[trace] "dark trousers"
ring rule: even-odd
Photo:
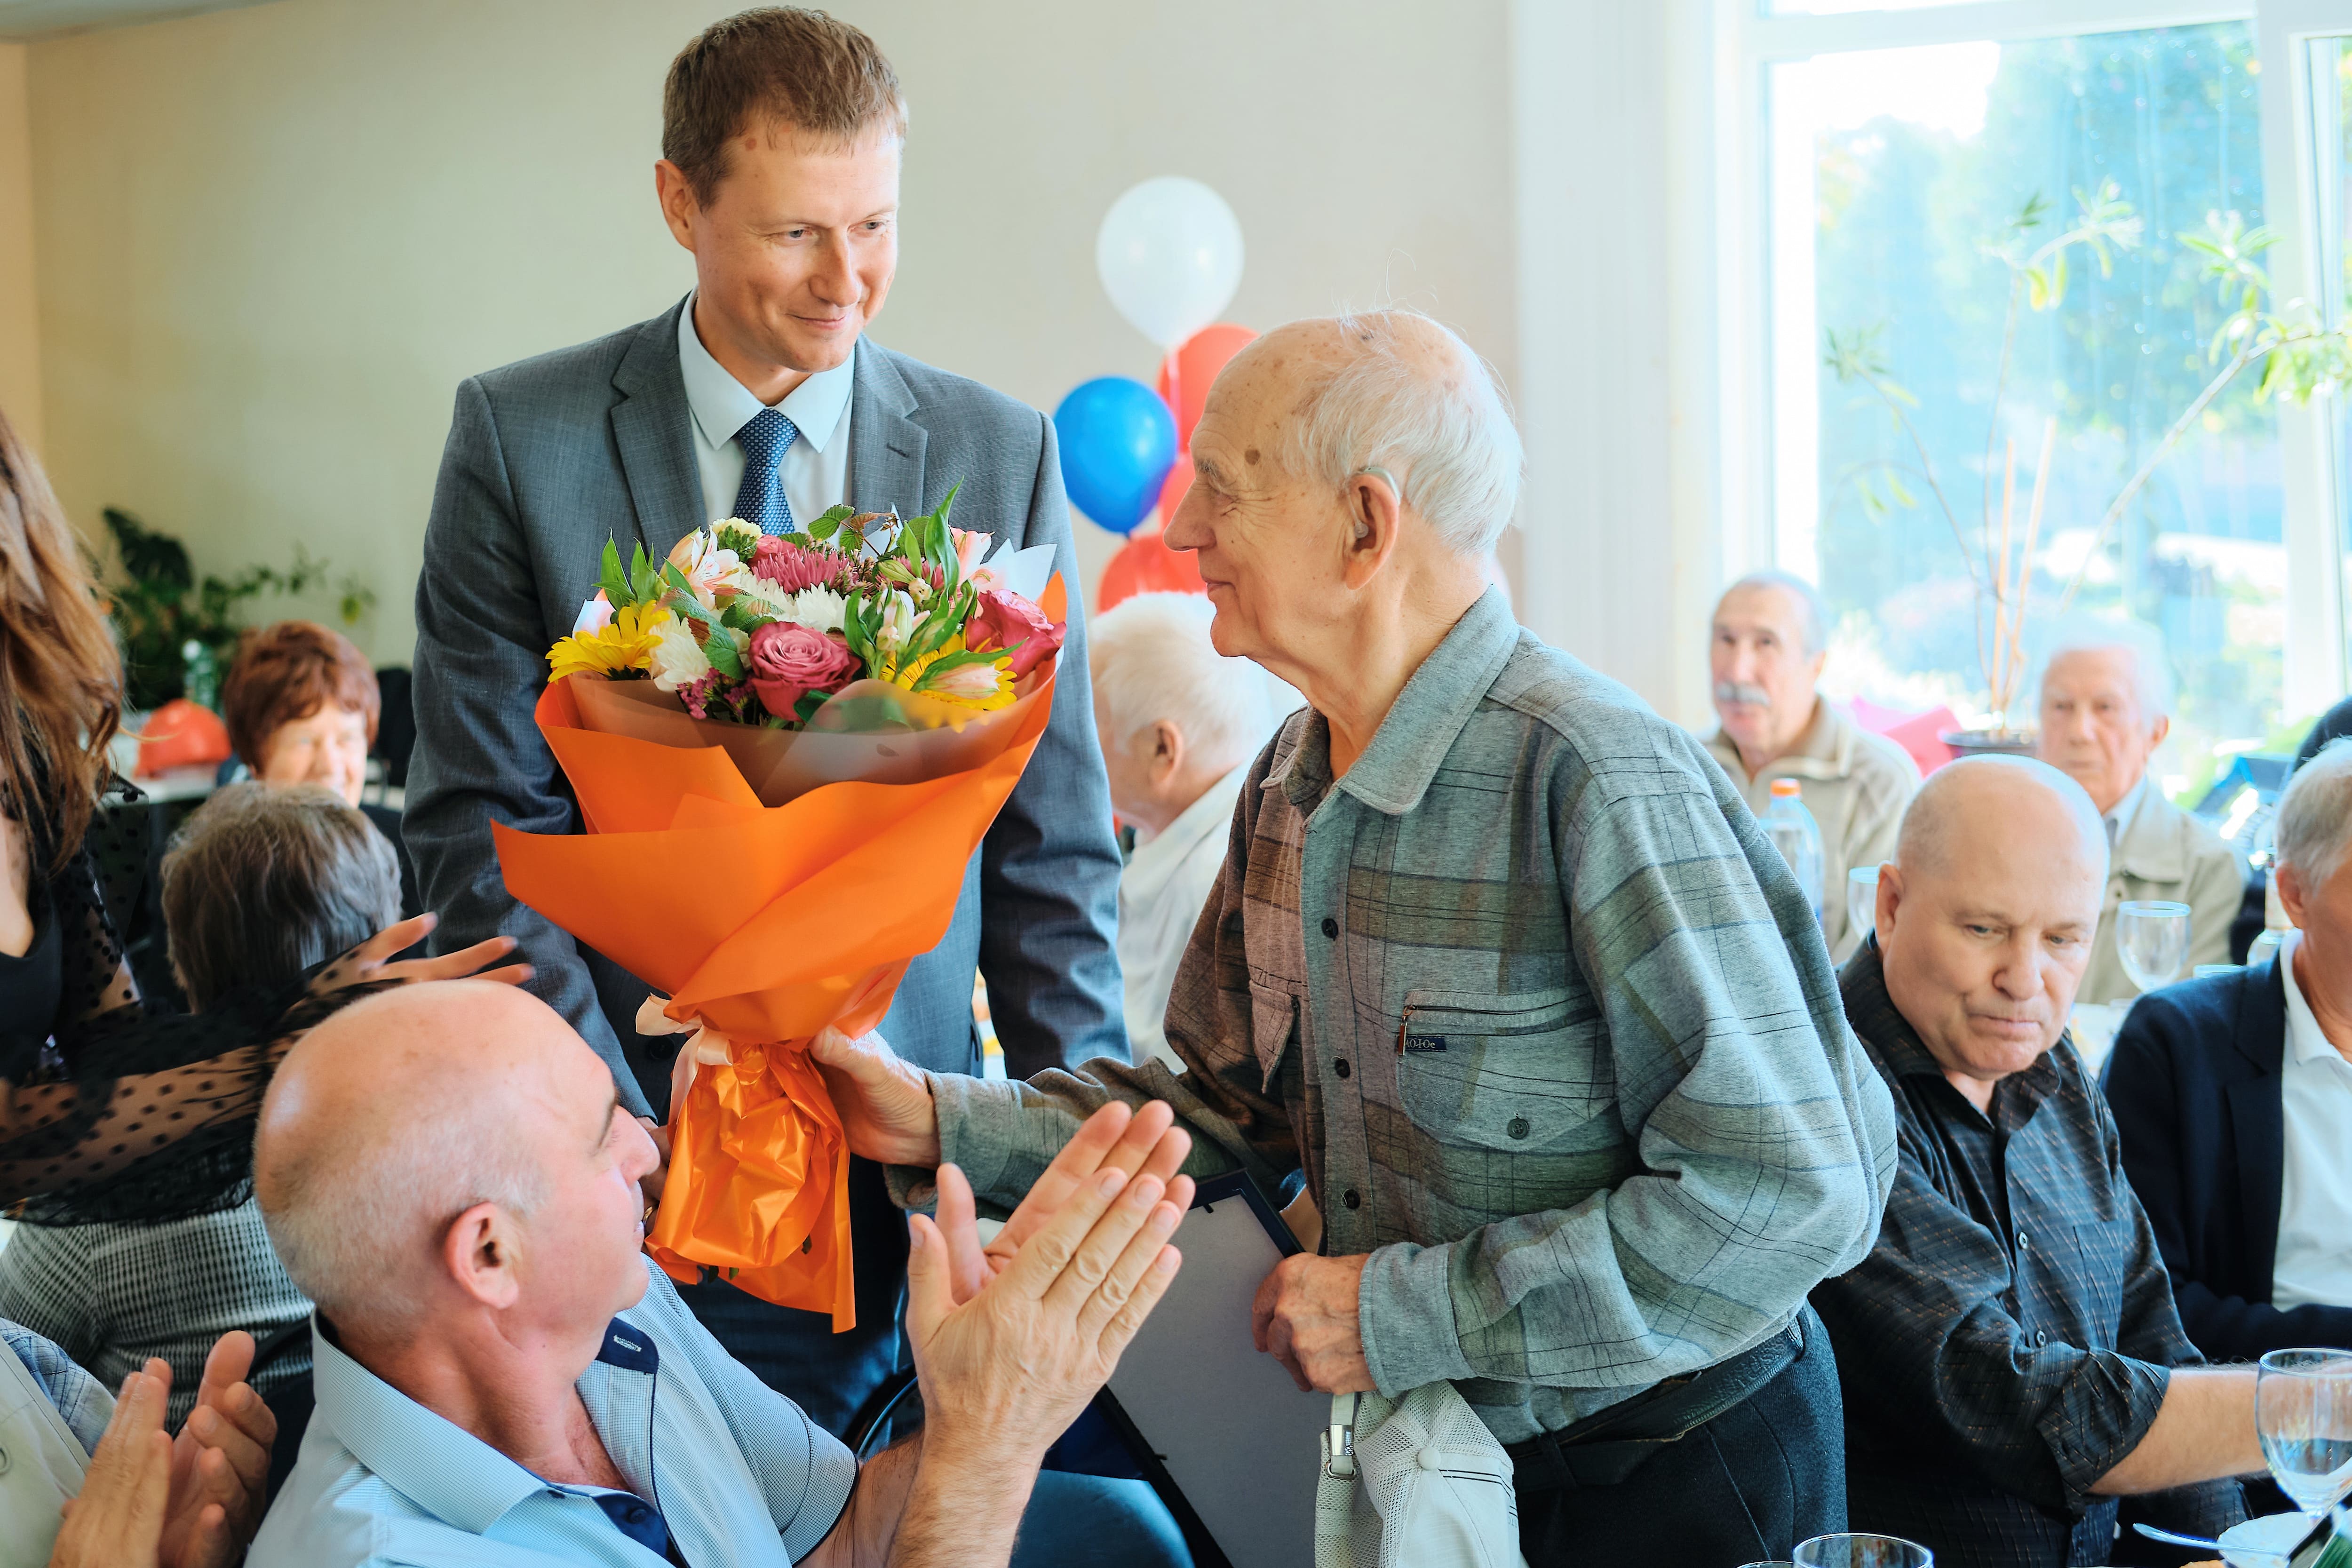
[[[1748,1398],[1664,1448],[1617,1485],[1517,1491],[1522,1552],[1531,1568],[1604,1563],[1654,1564],[1660,1568],[1734,1568],[1751,1563],[1789,1560],[1798,1542],[1845,1529],[1846,1512],[1843,1418],[1835,1361],[1824,1329],[1809,1310],[1800,1317],[1806,1329],[1804,1347],[1796,1359]]]
[[[900,1350],[899,1312],[904,1289],[907,1241],[906,1217],[889,1200],[881,1166],[853,1156],[848,1181],[857,1326],[845,1333],[833,1333],[830,1316],[776,1306],[719,1280],[678,1288],[687,1306],[726,1350],[770,1387],[792,1398],[819,1426],[845,1439],[866,1398],[898,1368]]]

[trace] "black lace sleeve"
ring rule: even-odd
[[[233,1207],[249,1195],[252,1128],[271,1073],[300,1036],[331,1012],[382,986],[351,984],[344,958],[275,992],[239,994],[198,1016],[151,1013],[137,997],[110,913],[110,892],[138,887],[121,858],[110,875],[108,859],[125,851],[105,839],[113,826],[100,811],[89,841],[48,884],[49,905],[59,928],[61,985],[47,1061],[0,1060],[0,1203],[13,1217],[37,1224],[159,1221]]]

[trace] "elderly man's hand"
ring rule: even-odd
[[[1300,1389],[1336,1394],[1375,1392],[1362,1345],[1359,1309],[1360,1281],[1370,1255],[1327,1258],[1301,1254],[1284,1259],[1262,1282],[1253,1305],[1253,1331],[1256,1348],[1278,1358]]]
[[[880,1035],[870,1032],[855,1039],[830,1026],[816,1035],[809,1051],[828,1088],[852,1152],[882,1163],[919,1166],[938,1165],[940,1156],[936,1110],[922,1073],[898,1057]]]
[[[276,1416],[246,1380],[257,1348],[250,1334],[233,1330],[217,1340],[204,1367],[197,1401],[173,1446],[170,1510],[162,1542],[162,1562],[178,1568],[216,1568],[236,1561],[258,1527],[265,1509],[268,1468],[277,1431]],[[213,1507],[220,1508],[225,1529],[216,1534],[204,1523]],[[158,1360],[150,1363],[169,1385],[169,1367]]]
[[[169,1372],[162,1378],[138,1372],[125,1377],[108,1426],[93,1455],[79,1493],[66,1504],[65,1519],[49,1559],[49,1568],[151,1568],[156,1564],[170,1498],[173,1454],[163,1426]],[[224,1516],[216,1511],[201,1522],[225,1542],[227,1531]]]

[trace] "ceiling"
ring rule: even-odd
[[[101,27],[134,24],[255,4],[263,0],[0,0],[0,41],[17,41]]]

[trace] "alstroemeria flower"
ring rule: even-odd
[[[600,587],[593,597],[584,602],[572,629],[573,636],[598,634],[611,625],[614,612],[605,591]]]
[[[960,574],[968,581],[982,565],[992,542],[992,536],[982,532],[950,527],[949,532],[958,559]]]
[[[667,559],[683,574],[698,600],[707,606],[715,606],[714,594],[723,580],[742,563],[734,552],[718,544],[714,534],[709,529],[698,529],[678,540]]]

